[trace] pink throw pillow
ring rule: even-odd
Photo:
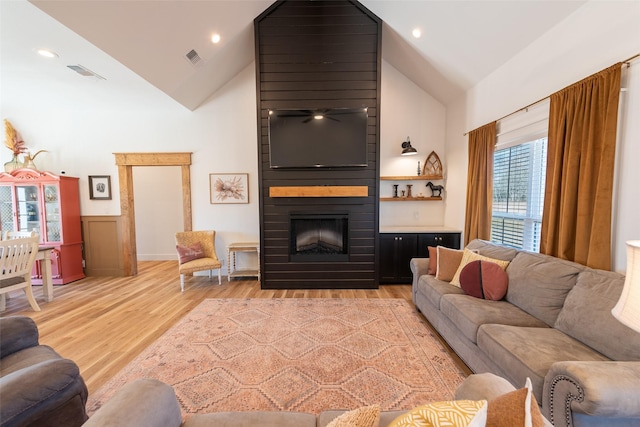
[[[498,264],[488,261],[476,260],[469,263],[461,270],[460,277],[460,285],[465,294],[478,298],[493,300],[501,300],[506,294],[508,286],[508,275]]]
[[[179,263],[182,264],[197,259],[204,258],[204,252],[200,243],[197,242],[187,247],[179,245],[175,245],[178,252],[179,258]]]
[[[429,264],[427,274],[436,276],[437,266],[437,249],[436,247],[428,246],[429,262]]]

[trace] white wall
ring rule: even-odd
[[[160,260],[177,260],[174,232],[183,230],[183,205],[181,167],[177,166],[145,166],[143,167],[133,167],[133,190],[134,196],[137,258],[139,261]]]
[[[466,93],[465,97],[447,107],[447,153],[450,175],[455,171],[456,185],[449,181],[445,218],[449,225],[462,228],[464,224],[464,212],[466,189],[467,151],[467,138],[464,133],[488,123],[549,95],[590,75],[640,52],[640,1],[590,1]],[[637,118],[640,114],[640,78],[638,71],[640,62],[636,61],[632,67],[628,90],[623,97],[625,107],[621,112],[623,126],[619,135],[618,151],[626,153],[616,167],[616,176],[618,180],[617,205],[613,230],[614,242],[613,261],[614,270],[623,271],[626,265],[624,241],[640,238],[640,224],[632,218],[640,208],[640,201],[637,184],[640,180],[640,170],[632,165],[633,154],[637,160],[640,135]]]
[[[445,175],[447,171],[447,165],[445,153],[445,107],[409,80],[388,62],[383,61],[382,66],[381,97],[380,176],[417,176],[418,162],[422,168],[427,157],[432,151],[436,152],[443,164]],[[443,225],[444,201],[413,201],[409,202],[380,202],[380,226],[410,226]],[[407,183],[412,185],[412,194],[430,196],[431,192],[425,185],[426,181],[380,181],[380,196],[390,198],[393,194],[393,185],[398,184],[399,192],[406,189]],[[401,144],[409,135],[412,146],[419,152],[416,156],[401,156]],[[442,181],[434,184],[444,184]]]

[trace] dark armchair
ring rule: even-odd
[[[0,426],[62,426],[69,427],[82,425],[87,419],[85,408],[88,392],[84,381],[80,375],[78,366],[71,360],[63,358],[47,345],[39,345],[39,338],[37,326],[31,318],[24,316],[0,317]]]

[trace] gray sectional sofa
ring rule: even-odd
[[[278,411],[217,412],[193,415],[183,422],[178,401],[172,387],[155,379],[142,378],[127,384],[121,389],[85,423],[82,427],[139,427],[143,426],[184,427],[247,427],[251,426],[270,427],[324,427],[345,411],[332,410],[324,411],[317,416],[311,413]],[[505,380],[492,374],[486,373],[469,376],[456,390],[455,399],[486,400],[490,401],[516,389]],[[382,411],[380,419],[379,427],[385,427],[407,411]],[[544,427],[552,427],[546,419]]]
[[[556,426],[640,426],[640,335],[617,321],[610,312],[620,296],[625,277],[618,273],[591,269],[575,263],[544,255],[511,249],[480,240],[474,240],[466,247],[488,257],[510,261],[506,271],[510,282],[505,299],[498,301],[485,300],[465,295],[461,289],[427,274],[429,260],[418,258],[411,261],[413,276],[413,301],[418,309],[474,373],[490,372],[505,378],[517,387],[523,387],[527,377],[531,378],[536,398],[541,405],[543,414]]]

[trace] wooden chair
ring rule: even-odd
[[[36,231],[4,231],[3,229],[2,234],[2,240],[27,237],[39,236],[38,232]]]
[[[217,269],[218,271],[218,283],[221,284],[221,271],[222,263],[218,258],[215,249],[215,231],[186,231],[182,232],[177,232],[175,236],[176,246],[179,257],[179,268],[181,287],[181,292],[184,292],[184,276],[199,271],[209,270],[209,279],[211,279],[211,271]]]
[[[37,235],[30,237],[22,237],[4,240],[0,241],[0,294],[2,297],[0,300],[0,310],[5,310],[5,294],[14,290],[23,289],[30,305],[34,311],[41,311],[34,297],[31,282],[31,274],[37,253],[39,244]]]

